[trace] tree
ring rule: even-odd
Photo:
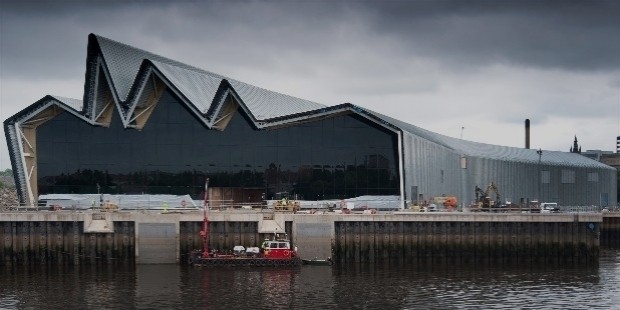
[[[7,169],[3,171],[0,171],[0,189],[9,187],[10,184],[13,184],[9,181],[8,185],[5,181],[6,179],[10,177],[11,179],[13,176],[13,174],[11,169]]]

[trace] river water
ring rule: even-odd
[[[143,265],[124,267],[112,266],[80,267],[58,266],[0,266],[0,309],[266,309],[515,309],[620,309],[620,249],[602,249],[599,266],[493,266],[465,265],[451,266],[430,264],[401,266],[392,265],[308,266],[279,268],[269,267],[250,268],[212,267],[197,267],[173,265]]]

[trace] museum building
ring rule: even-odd
[[[338,200],[364,196],[391,196],[401,201],[401,206],[439,196],[456,196],[461,204],[475,200],[474,188],[495,184],[501,192],[503,199],[515,202],[534,200],[558,202],[562,205],[616,205],[616,169],[575,153],[489,145],[440,135],[350,103],[328,106],[271,91],[200,69],[96,35],[89,37],[83,100],[47,95],[3,122],[20,201],[28,206],[37,202],[39,195],[55,193],[166,194],[191,195],[195,200],[204,197],[205,179],[209,179],[211,199],[246,204],[287,196],[298,200]]]

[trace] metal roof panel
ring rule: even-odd
[[[229,81],[231,85],[235,90],[241,99],[257,120],[265,120],[319,109],[327,107],[325,105],[283,94],[271,91],[258,87],[231,79]]]
[[[118,92],[119,97],[126,100],[131,89],[141,64],[145,59],[151,61],[178,89],[200,111],[206,113],[213,103],[213,99],[222,80],[226,79],[255,119],[261,121],[285,117],[307,112],[319,113],[327,106],[314,102],[279,93],[248,84],[197,68],[145,51],[102,37],[96,36],[115,88]],[[379,121],[391,124],[406,132],[445,147],[457,153],[470,156],[531,163],[539,161],[539,156],[535,149],[529,149],[488,144],[464,140],[441,135],[381,114],[370,110],[352,106],[353,111],[363,110],[377,117]],[[565,152],[544,150],[540,159],[543,164],[606,168],[604,164],[577,154]]]
[[[456,153],[471,156],[501,160],[529,163],[536,163],[540,160],[541,164],[554,165],[564,165],[569,166],[614,169],[614,168],[579,154],[557,151],[542,150],[542,154],[539,159],[539,155],[536,149],[529,149],[488,144],[460,139],[438,134],[381,114],[376,112],[365,109],[370,113],[396,126],[402,130],[411,134],[425,139],[452,150]]]
[[[149,59],[198,109],[204,113],[209,109],[218,86],[222,79],[226,79],[237,93],[242,101],[257,120],[264,120],[309,111],[326,107],[325,105],[268,90],[232,79],[139,49],[100,36],[96,36],[99,45],[114,88],[122,101],[127,101],[142,62]]]
[[[83,105],[83,101],[78,99],[70,98],[59,96],[51,95],[51,97],[52,97],[58,101],[77,111],[82,111]]]
[[[201,112],[206,113],[210,106],[217,92],[219,86],[223,79],[220,77],[198,72],[156,61],[151,61],[155,66],[170,82],[174,84],[177,89]]]

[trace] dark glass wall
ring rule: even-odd
[[[240,108],[224,131],[208,130],[170,93],[166,92],[142,131],[124,128],[116,110],[109,128],[94,127],[66,112],[40,126],[37,132],[39,194],[56,193],[96,193],[98,183],[104,193],[190,194],[198,200],[203,195],[205,177],[210,177],[210,187],[227,188],[243,193],[236,200],[259,201],[264,192],[267,199],[282,191],[301,199],[337,199],[368,195],[399,195],[396,135],[354,114],[345,115],[295,126],[273,130],[256,130]]]

